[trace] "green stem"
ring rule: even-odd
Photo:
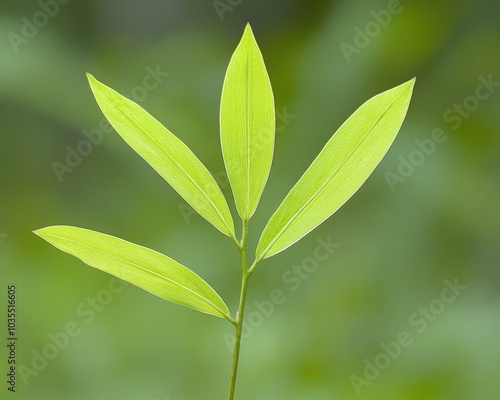
[[[238,246],[241,254],[242,266],[242,280],[239,306],[235,321],[236,329],[233,357],[231,380],[230,379],[229,395],[228,399],[233,400],[235,391],[237,373],[238,369],[240,349],[245,307],[248,283],[250,275],[247,265],[246,254],[248,231],[248,220],[243,220],[243,231],[241,244]]]
[[[238,368],[240,348],[241,346],[241,338],[242,332],[244,311],[245,307],[247,287],[249,275],[247,273],[242,280],[242,287],[240,300],[240,304],[237,316],[236,323],[236,333],[234,349],[233,355],[232,372],[229,391],[229,395],[228,399],[233,400],[235,391],[236,380]]]

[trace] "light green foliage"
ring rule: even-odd
[[[328,142],[301,178],[288,194],[265,228],[257,248],[257,258],[266,258],[282,251],[297,241],[320,224],[344,204],[361,186],[380,162],[394,140],[404,120],[409,104],[415,80],[414,79],[397,87],[380,94],[367,101],[344,123]]]
[[[271,166],[274,148],[275,126],[275,110],[273,93],[262,55],[254,38],[251,28],[247,25],[242,39],[231,59],[225,78],[222,94],[220,116],[221,142],[227,174],[232,188],[237,209],[241,218],[248,220],[255,211],[267,181]]]
[[[230,319],[227,306],[213,289],[195,273],[168,257],[155,251],[112,236],[85,229],[67,226],[54,226],[35,231],[36,234],[57,248],[80,259],[89,266],[99,269],[135,285],[165,300],[188,307],[207,314]]]
[[[96,80],[92,75],[88,74],[89,83],[99,106],[110,123],[126,142],[160,174],[198,213],[214,225],[219,230],[230,237],[234,237],[234,230],[233,221],[226,201],[220,189],[212,175],[188,147],[159,122],[138,105]]]
[[[360,107],[336,132],[281,204],[264,229],[257,248],[255,261],[248,267],[246,257],[247,253],[248,221],[256,209],[267,181],[273,157],[275,129],[275,118],[273,94],[263,59],[250,27],[248,25],[229,65],[223,87],[220,115],[222,150],[237,209],[242,220],[243,232],[239,242],[235,236],[233,222],[227,203],[213,177],[188,147],[139,106],[88,75],[91,88],[103,113],[126,142],[152,166],[195,210],[236,243],[242,259],[242,281],[239,307],[235,319],[231,318],[228,308],[214,290],[193,272],[171,259],[154,251],[111,236],[79,228],[59,226],[42,229],[34,232],[61,250],[77,257],[86,263],[136,285],[166,300],[206,313],[225,318],[237,327],[229,399],[233,399],[236,379],[248,281],[261,261],[289,247],[329,217],[355,193],[374,170],[391,145],[406,116],[414,84],[412,80],[372,98]]]

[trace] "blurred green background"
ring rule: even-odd
[[[18,286],[18,366],[32,368],[33,375],[18,374],[16,398],[26,400],[136,400],[224,399],[227,395],[231,356],[225,340],[233,328],[227,322],[172,305],[130,285],[119,292],[110,277],[51,247],[30,232],[35,229],[56,224],[76,225],[108,233],[161,251],[194,270],[215,287],[234,312],[238,302],[240,271],[237,252],[231,241],[186,207],[180,197],[113,132],[103,133],[102,142],[88,147],[84,132],[99,130],[103,117],[92,96],[85,77],[86,71],[120,92],[131,96],[187,143],[213,173],[233,203],[224,173],[218,134],[218,110],[225,69],[247,22],[251,23],[263,53],[274,89],[278,115],[275,159],[269,182],[251,226],[253,247],[264,224],[331,135],[356,108],[372,96],[416,76],[417,82],[408,117],[393,147],[362,189],[337,213],[293,247],[263,263],[250,285],[248,314],[251,318],[243,345],[237,399],[329,399],[500,399],[500,252],[499,239],[500,159],[499,155],[500,3],[493,1],[248,1],[112,0],[37,2],[3,0],[0,6],[0,154],[2,166],[0,235],[1,309],[6,310],[7,284]],[[382,345],[389,345],[407,331],[412,341],[387,362]],[[319,240],[335,242],[340,246],[324,261],[311,259]],[[447,304],[439,300],[448,280],[467,287]],[[270,311],[268,301],[272,291],[281,290],[283,300]],[[68,322],[79,331],[66,342],[62,338]],[[7,349],[2,345],[0,368],[5,381]],[[145,89],[143,81],[149,75],[157,79],[155,89]],[[380,372],[364,370],[369,362],[384,365]],[[50,352],[54,337],[59,338],[62,349]],[[45,351],[52,358],[45,363],[36,356]],[[65,160],[73,150],[87,155],[76,157]],[[2,384],[0,398],[7,398],[6,382]],[[269,307],[264,313],[253,302]],[[297,268],[310,269],[297,275]],[[5,311],[0,324],[6,326]]]

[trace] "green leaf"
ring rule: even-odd
[[[269,221],[262,234],[257,249],[257,259],[267,258],[284,250],[307,234],[334,213],[358,190],[380,162],[394,140],[402,124],[408,109],[415,80],[415,78],[399,86],[375,96],[362,105],[339,129],[327,143],[320,153],[297,183],[291,190]]]
[[[256,209],[268,178],[273,158],[275,131],[275,116],[274,99],[271,85],[261,53],[253,35],[250,25],[247,25],[243,36],[230,61],[223,86],[220,115],[221,137],[221,142],[225,165],[234,196],[238,212],[242,219],[247,220],[252,216]]]
[[[235,238],[233,220],[226,201],[220,189],[212,175],[186,145],[137,104],[121,95],[98,81],[92,75],[87,74],[91,88],[100,107],[106,117],[114,128],[129,145],[155,169],[197,212],[223,233],[233,238]]]
[[[66,226],[54,226],[38,230],[34,233],[59,249],[78,258],[88,265],[101,270],[133,284],[165,300],[205,313],[231,320],[227,306],[215,291],[195,273],[168,257],[150,249],[134,244],[112,236],[81,228]]]

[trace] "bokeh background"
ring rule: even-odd
[[[417,82],[408,117],[393,147],[362,189],[337,213],[293,247],[263,263],[250,284],[248,315],[252,315],[243,345],[236,398],[265,400],[406,399],[447,400],[500,399],[500,211],[500,160],[499,155],[500,67],[500,3],[493,1],[256,1],[104,0],[60,2],[46,9],[38,2],[3,0],[0,6],[0,153],[1,164],[0,229],[1,310],[6,310],[7,284],[18,286],[18,364],[33,370],[17,376],[17,398],[25,400],[138,400],[224,399],[227,395],[231,357],[226,341],[233,328],[225,321],[172,305],[130,285],[110,295],[110,277],[51,247],[30,232],[54,224],[76,225],[105,232],[161,251],[194,270],[215,287],[235,313],[239,292],[239,256],[231,241],[186,207],[180,197],[113,132],[104,133],[102,143],[85,148],[85,131],[98,130],[103,118],[86,83],[85,71],[122,93],[130,95],[187,143],[213,173],[233,205],[225,176],[218,137],[218,109],[225,70],[246,23],[250,22],[263,52],[274,89],[278,114],[275,159],[269,182],[252,224],[251,248],[268,218],[335,130],[360,104],[372,96],[416,76]],[[386,364],[381,345],[393,342],[406,331],[412,342]],[[310,261],[320,240],[339,244],[326,261]],[[60,337],[69,323],[77,326],[77,333],[54,354],[51,337]],[[281,290],[284,300],[268,313],[258,311],[274,290]],[[447,281],[465,286],[447,305],[440,300]],[[145,91],[142,80],[156,70],[157,88]],[[7,370],[6,349],[2,344],[0,368],[3,378]],[[364,371],[368,362],[383,363],[382,372]],[[439,143],[431,140],[438,129],[443,132]],[[75,155],[65,160],[73,150],[86,153],[79,159]],[[45,362],[36,355],[45,352],[53,358]],[[287,279],[304,266],[292,285]],[[7,398],[6,382],[2,384],[0,397]],[[6,325],[6,311],[1,312],[0,325]],[[427,143],[427,155],[417,144]]]

